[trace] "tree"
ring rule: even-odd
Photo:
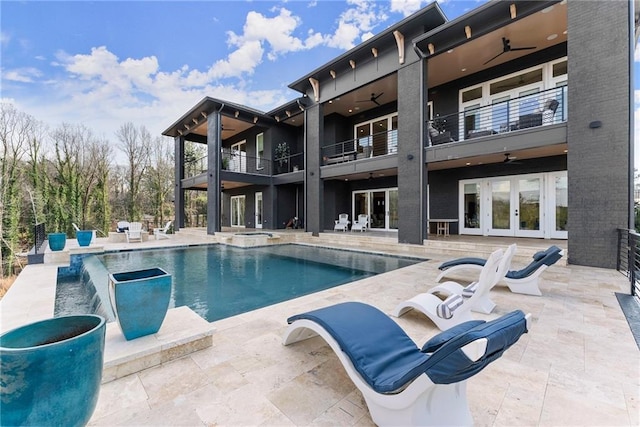
[[[147,129],[143,126],[136,128],[133,123],[129,122],[122,125],[116,133],[120,143],[120,148],[125,154],[127,158],[128,195],[127,198],[127,212],[129,220],[139,219],[141,215],[141,205],[139,201],[141,182],[148,166],[151,147],[151,136]]]
[[[145,176],[145,186],[148,190],[150,197],[150,208],[149,212],[153,213],[155,225],[159,226],[163,225],[167,216],[171,214],[171,208],[167,209],[168,201],[170,195],[173,190],[174,178],[174,160],[172,139],[157,137],[152,145],[150,156],[150,165]]]
[[[0,103],[0,143],[2,147],[0,155],[0,277],[4,277],[5,272],[11,276],[14,271],[14,255],[21,249],[20,234],[20,228],[27,226],[22,219],[21,211],[25,196],[22,190],[24,165],[24,158],[27,152],[30,140],[37,138],[40,124],[32,117],[24,113],[17,111],[13,105],[6,103]]]

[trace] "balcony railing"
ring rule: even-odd
[[[227,170],[233,172],[266,175],[271,175],[292,172],[304,169],[304,158],[303,153],[298,153],[273,161],[268,159],[251,156],[247,156],[246,152],[234,151],[227,149],[223,149],[221,154],[222,170]],[[193,177],[201,174],[207,172],[208,159],[207,155],[189,162],[185,162],[185,178]]]
[[[568,87],[564,86],[508,100],[496,102],[487,106],[473,108],[447,115],[438,116],[430,123],[429,128],[430,145],[434,145],[471,139],[484,136],[495,135],[530,128],[565,122],[567,118],[566,100]]]
[[[635,296],[640,302],[640,235],[633,230],[623,229],[618,229],[618,247],[617,270],[624,274],[628,277],[630,284],[630,295]]]
[[[324,146],[321,149],[323,165],[339,163],[397,153],[398,138],[396,129],[388,131],[381,132]]]

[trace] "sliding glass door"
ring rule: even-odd
[[[239,196],[231,196],[231,211],[230,213],[231,225],[233,227],[245,228],[245,195]]]
[[[390,189],[368,190],[357,191],[353,192],[352,205],[353,219],[356,220],[360,214],[366,214],[369,218],[369,228],[377,230],[398,230],[398,202],[397,187]]]

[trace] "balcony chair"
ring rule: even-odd
[[[287,321],[290,325],[283,336],[283,344],[288,345],[319,335],[327,342],[337,356],[351,380],[363,395],[373,421],[377,426],[418,425],[422,426],[459,425],[472,425],[473,421],[466,396],[466,383],[468,379],[496,360],[528,330],[531,316],[517,310],[489,322],[478,320],[464,323],[431,338],[420,350],[408,335],[388,316],[373,306],[357,302],[346,302],[290,317]]]
[[[489,297],[490,291],[500,280],[504,278],[507,273],[517,249],[517,244],[511,244],[505,251],[499,265],[492,285],[486,289],[486,292],[478,297],[478,301],[471,307],[471,311],[487,314],[492,312],[496,305]],[[473,282],[467,286],[463,286],[453,281],[447,281],[432,288],[427,292],[429,293],[448,297],[452,295],[459,295],[467,299],[476,292],[478,282]]]
[[[534,253],[532,262],[521,270],[508,271],[503,279],[511,291],[511,292],[538,296],[542,295],[539,286],[540,275],[550,266],[556,263],[564,255],[563,250],[554,245],[545,250]],[[436,280],[439,281],[450,274],[460,270],[481,270],[486,262],[483,258],[478,258],[468,257],[451,260],[441,264],[438,268],[443,271],[439,275]]]
[[[122,233],[129,229],[129,222],[127,221],[120,221],[117,223],[117,227],[116,230],[118,233]]]
[[[358,216],[358,220],[354,221],[351,228],[351,232],[357,230],[362,232],[367,230],[368,226],[368,215],[364,214],[361,214]]]
[[[142,242],[142,224],[138,222],[129,222],[129,228],[125,232],[127,243],[136,242]]]
[[[171,227],[172,221],[168,221],[163,228],[161,228],[154,230],[154,233],[156,240],[160,240],[162,238],[170,239],[167,233]]]
[[[350,222],[348,219],[348,214],[339,214],[339,219],[335,220],[334,231],[340,231],[340,230],[345,232],[348,230]]]
[[[451,294],[444,300],[432,293],[428,292],[422,293],[397,305],[391,315],[399,317],[412,309],[416,309],[427,316],[439,329],[444,331],[462,323],[473,320],[470,314],[471,309],[477,306],[485,297],[495,283],[503,253],[503,249],[498,249],[489,256],[469,297],[458,294]]]

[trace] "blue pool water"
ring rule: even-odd
[[[91,255],[84,258],[84,268],[90,270],[91,280],[96,284],[97,294],[104,293],[99,290],[105,286],[107,274],[156,267],[162,267],[173,276],[173,287],[170,307],[188,306],[208,321],[213,321],[367,277],[413,264],[422,260],[295,245],[283,245],[245,249],[222,245],[211,245],[176,249],[146,250],[112,253],[97,256]],[[65,286],[67,280],[59,280],[58,287]],[[86,271],[83,282],[87,282]]]

